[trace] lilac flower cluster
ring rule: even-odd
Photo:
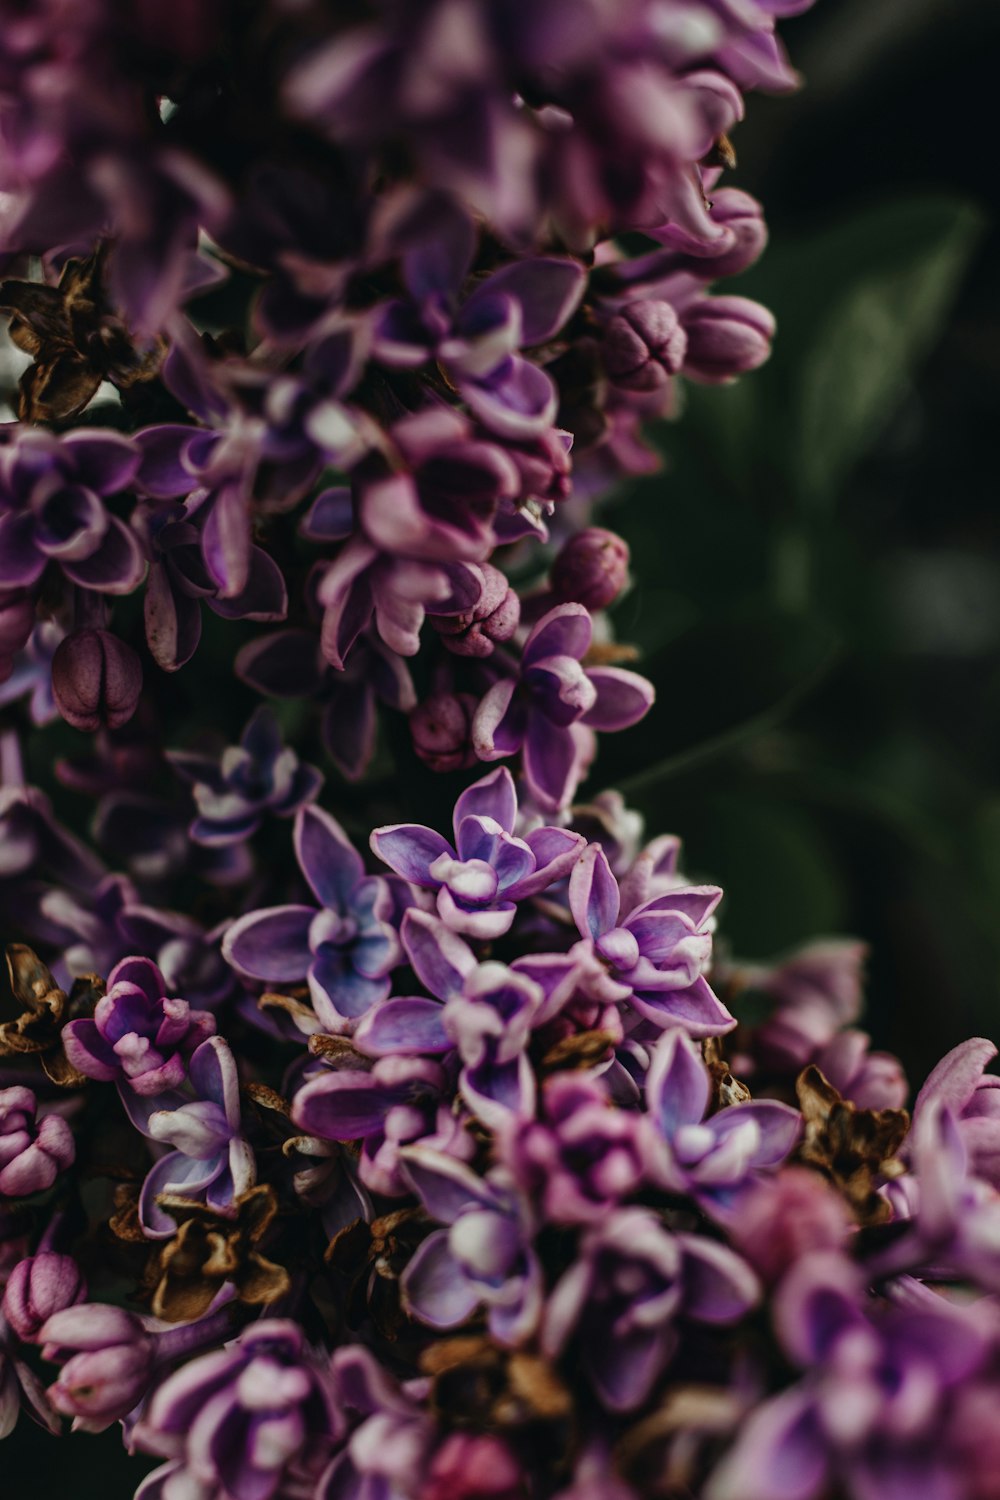
[[[438,768],[520,755],[531,793],[549,813],[568,805],[594,757],[594,730],[627,728],[650,706],[650,684],[591,650],[589,612],[601,613],[625,586],[627,551],[613,533],[585,526],[590,502],[617,477],[650,468],[641,423],[674,410],[677,380],[728,381],[767,358],[773,321],[763,307],[709,289],[755,261],[766,241],[760,209],[741,189],[719,185],[748,90],[790,88],[796,81],[775,34],[775,18],[803,5],[544,3],[529,16],[483,0],[437,0],[412,18],[381,3],[338,18],[267,0],[247,24],[220,2],[178,8],[149,0],[124,20],[110,0],[2,15],[0,301],[14,345],[28,357],[11,422],[0,432],[0,675],[49,713],[41,687],[49,660],[54,707],[79,730],[120,729],[156,690],[156,672],[177,672],[199,649],[205,608],[228,621],[295,622],[242,646],[238,675],[265,696],[324,700],[323,741],[344,775],[360,778],[375,751],[378,707],[411,715],[415,753]],[[255,814],[219,798],[294,810],[306,788],[232,789],[225,767],[195,783],[213,807],[198,836],[215,843],[248,829]],[[406,664],[419,650],[433,659],[431,690],[420,697]],[[141,594],[144,629],[115,600]]]
[[[935,1068],[908,1115],[902,1066],[860,1030],[862,946],[830,938],[764,966],[714,951],[720,889],[685,878],[676,837],[653,837],[615,791],[580,800],[601,736],[637,724],[654,698],[607,613],[629,585],[629,548],[591,512],[616,479],[653,466],[642,424],[674,413],[682,381],[727,382],[766,360],[774,325],[765,308],[712,287],[752,264],[766,241],[759,205],[721,180],[747,92],[795,83],[774,28],[804,0],[427,0],[422,5],[164,0],[0,0],[0,307],[25,367],[0,443],[0,709],[0,898],[10,977],[0,1031],[0,1438],[26,1413],[52,1430],[121,1427],[127,1447],[160,1459],[136,1500],[814,1500],[912,1495],[977,1500],[1000,1494],[1000,1454],[990,1413],[1000,1393],[1000,1096],[990,1041],[969,1040]],[[61,718],[81,735],[54,765],[25,768],[17,729]],[[420,794],[450,772],[451,827]],[[76,803],[87,840],[56,815]]]

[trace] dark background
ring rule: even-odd
[[[754,99],[734,139],[740,163],[733,179],[763,199],[772,231],[765,260],[732,288],[763,299],[777,313],[779,331],[771,364],[732,389],[692,390],[683,422],[660,435],[672,468],[668,483],[646,480],[608,520],[632,541],[640,585],[619,609],[619,632],[647,647],[660,698],[653,718],[603,749],[596,779],[633,775],[626,788],[655,826],[683,834],[689,870],[726,888],[723,927],[740,955],[764,958],[817,932],[854,932],[871,942],[868,1024],[880,1044],[899,1052],[915,1086],[946,1048],[974,1032],[1000,1037],[1000,536],[996,458],[1000,383],[1000,286],[997,279],[1000,182],[992,136],[1000,9],[988,0],[825,0],[783,30],[808,86],[793,98]]]
[[[784,37],[809,86],[793,98],[754,98],[735,139],[740,165],[731,180],[763,198],[773,234],[768,256],[735,290],[764,299],[780,318],[772,363],[733,389],[690,391],[684,421],[659,433],[669,472],[638,484],[605,517],[633,543],[636,585],[616,612],[620,638],[637,642],[659,691],[655,714],[628,735],[606,738],[588,790],[618,783],[648,815],[650,833],[671,829],[685,836],[687,871],[725,886],[724,928],[736,953],[763,959],[818,933],[855,932],[871,944],[869,1023],[878,1043],[900,1053],[915,1084],[945,1049],[973,1032],[1000,1036],[1000,535],[996,477],[1000,312],[997,260],[1000,183],[992,136],[1000,9],[989,0],[822,0],[812,12],[786,24]],[[4,1495],[25,1500],[44,1483],[82,1500],[129,1497],[147,1463],[123,1457],[118,1436],[69,1438],[58,1448],[26,1419],[2,1451]],[[414,792],[450,806],[452,790],[412,769]]]

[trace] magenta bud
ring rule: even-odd
[[[77,1264],[71,1256],[44,1251],[18,1263],[9,1277],[3,1298],[3,1314],[19,1338],[27,1342],[36,1342],[41,1327],[52,1315],[76,1304],[86,1296],[86,1284]]]
[[[688,342],[682,373],[705,383],[724,383],[763,364],[769,358],[775,327],[774,317],[762,306],[741,296],[704,297],[685,311],[685,326]]]
[[[142,685],[142,672],[139,660],[133,649],[107,631],[86,628],[73,632],[59,644],[52,661],[52,687],[56,704],[64,719],[75,728],[89,732],[104,728],[117,729],[127,722],[135,712]]]
[[[51,1187],[59,1173],[71,1165],[75,1157],[75,1143],[69,1126],[61,1116],[53,1113],[37,1118],[37,1098],[29,1088],[14,1086],[0,1091],[0,1198],[29,1196]]]
[[[434,771],[462,770],[476,763],[476,758],[471,739],[472,720],[478,705],[475,695],[445,692],[434,694],[414,709],[409,720],[414,749],[419,758]]]
[[[662,388],[684,363],[687,339],[674,307],[666,301],[640,300],[627,305],[608,321],[604,332],[603,352],[605,368],[612,383],[630,391],[649,392]]]
[[[503,573],[492,565],[484,563],[480,566],[484,577],[483,591],[474,608],[457,615],[431,617],[433,626],[443,638],[444,645],[455,654],[483,658],[492,654],[495,645],[512,639],[520,620],[520,600]]]
[[[851,1216],[844,1199],[816,1171],[792,1164],[773,1176],[760,1178],[741,1200],[740,1212],[733,1220],[731,1232],[737,1247],[767,1282],[778,1282],[788,1268],[811,1251],[838,1249],[846,1240],[852,1227]]]
[[[740,274],[757,261],[767,244],[767,230],[761,205],[747,193],[734,187],[713,192],[712,220],[727,229],[733,237],[731,245],[719,254],[713,256],[705,268],[714,281]]]
[[[73,1426],[97,1433],[129,1413],[147,1391],[153,1367],[155,1340],[137,1316],[110,1304],[81,1303],[50,1316],[39,1332],[37,1341],[43,1344],[42,1355],[46,1360],[66,1360],[55,1383],[47,1389],[48,1399],[55,1409],[76,1419]]]
[[[505,1443],[491,1434],[465,1433],[458,1432],[445,1438],[432,1460],[420,1494],[422,1500],[488,1500],[517,1500],[524,1495],[524,1476],[515,1458]]]
[[[550,584],[553,595],[559,602],[577,602],[592,610],[605,608],[617,598],[627,582],[630,553],[626,542],[617,534],[602,528],[590,527],[571,537],[564,545],[554,561],[550,572]]]

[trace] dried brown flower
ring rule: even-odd
[[[571,1034],[559,1040],[546,1053],[540,1062],[543,1073],[587,1069],[605,1060],[615,1041],[613,1034],[599,1030],[589,1030]]]
[[[368,1223],[358,1218],[338,1233],[328,1246],[325,1259],[332,1273],[345,1277],[349,1285],[346,1301],[348,1322],[355,1327],[369,1315],[385,1338],[395,1341],[409,1322],[400,1302],[398,1279],[426,1231],[428,1221],[420,1208],[405,1208],[382,1215]]]
[[[61,1031],[67,1020],[92,1014],[97,1001],[104,994],[104,981],[95,975],[85,975],[75,980],[69,996],[57,985],[50,971],[31,948],[21,944],[11,944],[5,948],[12,996],[21,1011],[15,1018],[0,1023],[0,1056],[26,1054],[37,1055],[50,1081],[65,1087],[81,1087],[89,1081],[69,1061],[62,1046]]]
[[[804,1122],[804,1135],[797,1154],[800,1161],[824,1174],[843,1194],[860,1224],[866,1226],[884,1223],[890,1216],[890,1207],[877,1191],[879,1179],[900,1175],[903,1169],[897,1155],[909,1128],[910,1116],[906,1110],[865,1110],[842,1098],[817,1067],[810,1065],[798,1076],[796,1090]]]
[[[21,377],[17,416],[25,421],[64,421],[80,415],[105,379],[121,390],[156,377],[168,346],[158,338],[146,352],[138,351],[125,324],[107,306],[103,286],[104,247],[85,259],[67,261],[57,286],[11,279],[0,284],[0,310],[11,314],[9,331],[12,342],[34,360]]]
[[[465,1420],[487,1428],[516,1428],[538,1423],[562,1422],[572,1415],[572,1401],[568,1389],[554,1369],[536,1353],[501,1348],[486,1334],[445,1339],[429,1345],[420,1356],[420,1369],[432,1378],[431,1405],[447,1415],[448,1421]]]
[[[751,1099],[751,1091],[743,1082],[735,1078],[723,1053],[720,1038],[716,1037],[708,1039],[701,1044],[704,1060],[712,1081],[711,1114],[729,1106],[746,1102]]]
[[[275,1191],[270,1185],[258,1185],[234,1200],[235,1217],[222,1217],[200,1203],[164,1194],[159,1201],[180,1224],[175,1236],[157,1250],[148,1267],[147,1282],[152,1289],[151,1306],[154,1315],[168,1321],[185,1321],[202,1317],[225,1282],[233,1285],[238,1301],[255,1306],[266,1306],[288,1292],[292,1281],[286,1268],[266,1258],[258,1248],[274,1221],[278,1207]]]

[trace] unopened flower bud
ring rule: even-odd
[[[733,1221],[731,1232],[739,1250],[768,1282],[777,1282],[788,1268],[810,1251],[837,1249],[844,1243],[851,1229],[851,1217],[844,1200],[819,1174],[807,1168],[792,1165],[772,1176],[759,1179],[741,1201],[740,1211]]]
[[[431,695],[410,714],[410,727],[415,753],[434,771],[447,771],[463,769],[475,764],[476,758],[471,739],[472,720],[478,705],[475,695],[444,692]]]
[[[515,1500],[524,1494],[524,1477],[517,1462],[507,1445],[491,1434],[454,1433],[445,1439],[435,1454],[420,1493],[420,1500],[488,1500]]]
[[[483,658],[492,654],[495,644],[511,640],[520,619],[520,599],[501,571],[489,564],[483,564],[484,588],[479,600],[471,609],[458,615],[432,617],[433,626],[443,638],[444,645],[455,654]]]
[[[758,259],[767,244],[767,230],[761,205],[747,193],[735,188],[713,190],[711,220],[724,232],[717,238],[706,240],[697,238],[672,221],[651,231],[653,237],[666,247],[676,250],[676,258],[669,267],[670,273],[685,272],[705,281],[714,281],[740,274]]]
[[[763,364],[769,356],[775,328],[774,318],[763,306],[746,298],[733,296],[704,297],[685,312],[684,324],[688,342],[682,373],[705,383],[724,383]]]
[[[147,1391],[154,1361],[155,1340],[138,1317],[112,1304],[83,1303],[53,1314],[39,1331],[38,1340],[43,1344],[42,1355],[47,1360],[66,1360],[55,1383],[47,1389],[48,1398],[55,1409],[76,1419],[74,1427],[93,1432],[101,1431],[130,1412]]]
[[[36,1119],[37,1101],[33,1092],[21,1085],[0,1090],[0,1197],[24,1197],[50,1188],[60,1171],[72,1164],[75,1156],[75,1144],[69,1126],[60,1115],[49,1114],[40,1119]]]
[[[71,1256],[44,1251],[20,1262],[10,1275],[4,1294],[2,1308],[4,1315],[18,1337],[27,1342],[34,1342],[47,1319],[83,1300],[86,1295],[86,1284],[78,1266]]]
[[[662,388],[684,363],[687,338],[673,306],[666,301],[640,300],[624,306],[606,325],[603,346],[604,366],[612,383],[626,390],[648,392]]]
[[[627,544],[620,536],[604,528],[591,527],[583,530],[567,540],[552,565],[550,580],[552,593],[559,602],[578,602],[591,610],[604,609],[617,598],[627,582],[630,553]]]
[[[52,683],[55,702],[64,719],[75,728],[89,732],[104,728],[117,729],[131,718],[136,709],[142,685],[141,665],[135,652],[117,637],[103,630],[87,628],[73,632],[62,641],[55,653],[52,665]]]

